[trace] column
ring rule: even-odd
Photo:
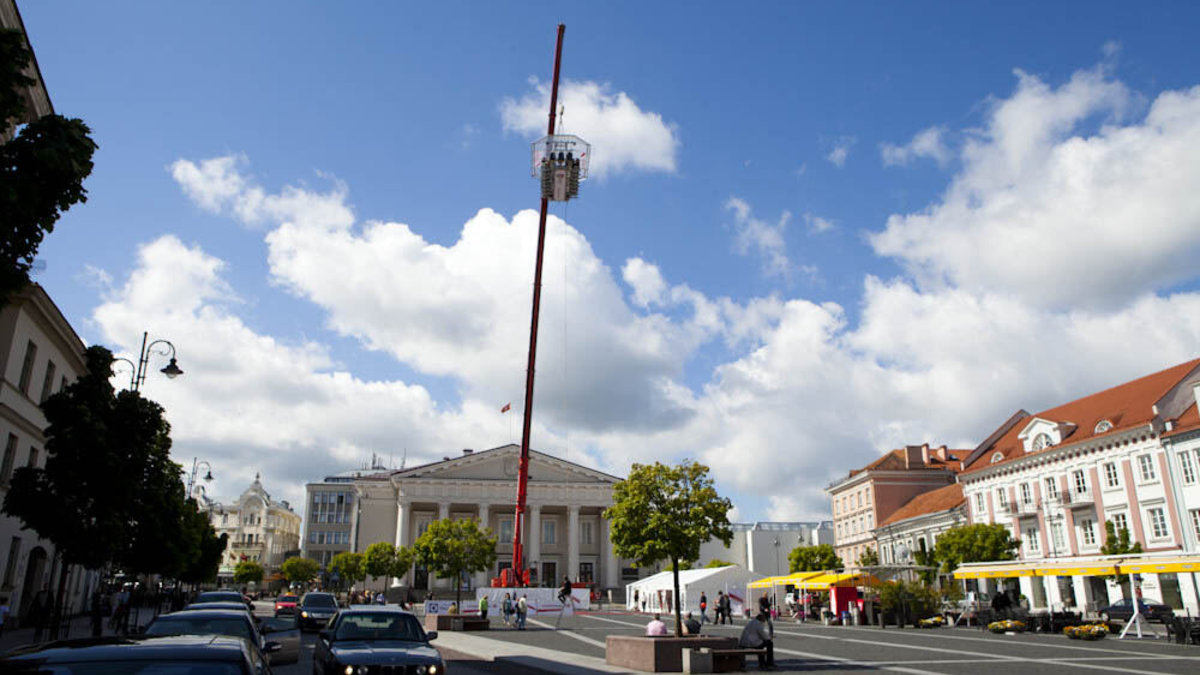
[[[564,574],[573,581],[578,581],[580,541],[579,532],[579,524],[580,506],[571,504],[568,508],[568,519],[567,542],[568,548],[567,569]]]
[[[527,528],[525,533],[526,547],[524,564],[527,568],[532,567],[535,562],[539,564],[537,571],[539,585],[542,581],[540,576],[541,548],[541,540],[540,505],[528,505],[526,515]]]
[[[397,505],[397,521],[395,541],[395,546],[409,546],[409,528],[410,510],[409,503],[405,500],[398,500]],[[394,580],[394,583],[399,583],[403,585],[408,585],[409,573],[406,573],[403,579]]]
[[[601,550],[603,572],[602,576],[604,588],[617,588],[619,584],[619,566],[610,537],[610,522],[601,516],[600,522]]]
[[[441,501],[443,502],[439,502],[439,519],[448,519],[450,516],[450,503],[446,501]]]
[[[491,575],[493,572],[491,569],[476,573],[473,580],[473,584],[476,588],[489,586],[491,579]],[[480,503],[478,506],[478,517],[480,530],[489,526],[489,509],[490,505],[486,503]]]

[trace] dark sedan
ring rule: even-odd
[[[440,675],[446,671],[440,654],[428,643],[437,637],[437,632],[426,633],[414,615],[398,608],[363,606],[341,611],[328,629],[322,630],[314,648],[314,675],[331,675],[390,672],[420,675]]]
[[[196,636],[144,637],[130,638],[108,637],[58,641],[17,648],[0,658],[0,673],[69,673],[75,675],[106,675],[112,673],[166,672],[185,672],[200,675],[270,675],[271,671],[259,652],[243,639],[212,635]]]
[[[318,592],[309,592],[302,597],[297,607],[299,620],[299,626],[302,631],[311,628],[319,629],[325,627],[338,611],[338,605],[335,597],[332,593]]]
[[[1131,599],[1125,598],[1107,607],[1100,608],[1099,613],[1101,620],[1107,622],[1111,620],[1126,622],[1132,618],[1133,612],[1133,605]],[[1143,617],[1150,621],[1164,622],[1170,619],[1175,614],[1170,606],[1151,600],[1144,599],[1139,602],[1139,611]]]
[[[224,590],[222,591],[209,591],[200,593],[193,604],[201,603],[224,602],[238,602],[244,604],[252,611],[254,610],[254,604],[250,599],[239,592]]]

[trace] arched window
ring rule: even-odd
[[[990,462],[993,463],[997,463],[1004,460],[1004,453],[1000,451],[996,451],[992,456]]]
[[[1095,427],[1094,432],[1095,434],[1099,434],[1104,433],[1111,430],[1113,426],[1112,422],[1106,419],[1105,419],[1098,422]]]

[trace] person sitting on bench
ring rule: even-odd
[[[694,636],[700,635],[701,631],[701,623],[695,619],[692,612],[687,612],[684,622],[684,634]]]
[[[765,648],[765,652],[758,655],[759,667],[763,670],[773,669],[775,667],[772,636],[768,629],[766,615],[760,612],[745,625],[739,640],[739,647],[759,649]]]

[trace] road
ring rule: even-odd
[[[1151,639],[1118,641],[1112,637],[1096,642],[1069,641],[1065,636],[1040,634],[998,635],[969,628],[911,629],[830,626],[781,622],[776,625],[775,651],[779,672],[902,673],[909,675],[1007,675],[1014,672],[1033,675],[1071,675],[1087,673],[1119,673],[1183,675],[1200,672],[1200,648]],[[556,671],[555,663],[578,665],[598,664],[604,660],[605,637],[609,635],[641,635],[648,617],[622,612],[592,612],[563,619],[561,630],[554,630],[553,621],[531,621],[527,631],[514,631],[494,620],[491,632],[468,634],[472,645],[493,645],[508,653],[528,653],[540,657],[543,670]],[[448,644],[437,644],[447,658],[449,672],[470,674],[528,672],[527,668],[464,653],[447,651]],[[279,675],[311,674],[314,633],[303,634],[300,662],[272,668]],[[733,626],[704,625],[704,633],[737,637],[743,623]],[[257,613],[270,615],[270,603],[260,603]],[[599,672],[595,665],[575,672]],[[461,644],[447,636],[445,643]],[[756,668],[752,658],[748,663],[751,671]]]

